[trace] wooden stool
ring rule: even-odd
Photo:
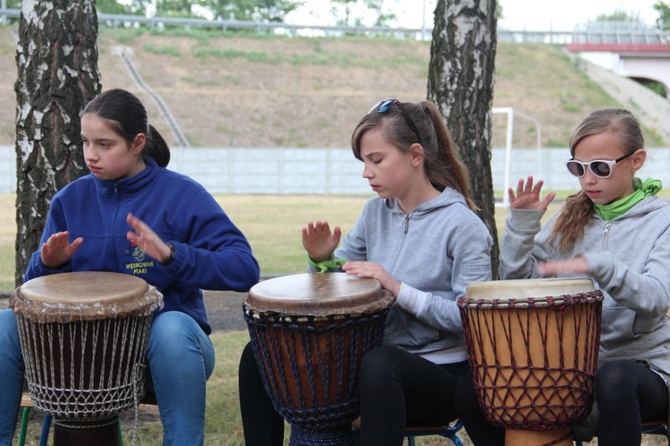
[[[22,395],[20,406],[22,410],[21,421],[18,446],[25,446],[26,437],[30,411],[32,407],[32,401],[29,393],[25,392]],[[50,424],[50,417],[48,420],[46,415],[42,427],[42,431],[39,446],[46,446]]]

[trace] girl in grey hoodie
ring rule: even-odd
[[[617,109],[603,109],[592,112],[576,129],[570,141],[571,158],[567,163],[568,171],[580,180],[581,191],[567,198],[560,211],[549,219],[542,230],[540,221],[555,194],[551,193],[541,200],[542,180],[534,184],[532,176],[519,181],[516,192],[509,190],[511,211],[501,243],[500,274],[502,279],[517,279],[551,276],[589,277],[604,294],[598,371],[595,378],[596,406],[599,416],[598,445],[641,445],[641,424],[647,421],[660,421],[668,419],[668,391],[667,378],[670,373],[670,320],[666,315],[670,306],[670,204],[654,195],[662,188],[658,180],[649,179],[643,182],[634,176],[647,159],[640,125],[629,111]],[[470,374],[463,377],[458,389],[462,420],[475,445],[504,445],[504,431],[487,422],[477,404]]]
[[[368,201],[352,231],[340,243],[341,229],[324,222],[310,222],[303,230],[303,244],[310,258],[310,271],[343,271],[348,274],[375,279],[396,298],[387,318],[384,345],[368,353],[363,360],[360,372],[361,433],[360,444],[367,446],[401,446],[405,424],[443,425],[457,418],[454,390],[459,377],[469,369],[457,300],[464,295],[468,283],[491,279],[490,249],[492,240],[486,227],[476,214],[467,189],[467,173],[458,156],[450,136],[437,109],[430,102],[404,103],[391,99],[379,103],[361,120],[352,135],[352,147],[355,156],[363,162],[363,176],[378,195]],[[246,445],[280,445],[283,432],[283,420],[271,411],[261,386],[251,352],[247,349],[243,354],[240,369],[240,394]],[[257,428],[259,421],[264,426],[263,433]]]

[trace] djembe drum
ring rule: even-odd
[[[74,272],[44,276],[30,280],[15,290],[10,299],[10,305],[16,315],[28,386],[34,407],[54,417],[54,445],[115,445],[119,445],[118,412],[135,407],[144,393],[144,365],[149,330],[154,311],[162,306],[162,294],[140,278],[124,274],[107,272]]]
[[[276,409],[291,425],[290,445],[350,445],[352,441],[352,421],[359,415],[358,373],[363,355],[382,344],[385,318],[394,298],[373,279],[361,279],[341,273],[299,274],[267,280],[252,287],[243,305],[244,315],[249,331],[254,355],[262,376],[264,386]]]
[[[475,387],[482,410],[490,422],[505,429],[506,445],[533,446],[554,444],[572,445],[570,426],[583,420],[589,414],[593,401],[594,381],[598,356],[603,295],[589,279],[528,279],[472,283],[468,286],[466,294],[458,303],[462,318]]]

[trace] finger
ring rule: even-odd
[[[524,191],[527,195],[528,194],[532,193],[533,187],[533,178],[532,176],[528,176],[527,178],[526,185]]]
[[[342,267],[343,271],[361,271],[367,262],[363,261],[346,261]]]
[[[346,271],[355,268],[358,262],[356,261],[346,261],[343,266],[342,264],[342,269]]]
[[[514,193],[513,188],[509,187],[508,190],[508,195],[510,203],[511,203],[516,200],[515,194]]]
[[[321,227],[321,231],[320,231],[322,234],[327,233],[325,234],[330,234],[330,228],[328,222],[320,222],[322,223]]]
[[[554,192],[550,192],[542,201],[542,205],[544,209],[546,209],[554,199],[556,197],[556,193]]]
[[[308,237],[310,237],[314,234],[315,230],[315,223],[310,221],[304,229],[303,227],[303,233],[306,233]]]
[[[138,235],[136,234],[132,231],[128,231],[126,236],[127,240],[131,242],[132,243],[137,244],[138,240]]]
[[[130,213],[128,213],[126,221],[136,232],[140,232],[140,220],[135,217]]]
[[[83,242],[83,238],[81,237],[79,237],[73,241],[71,245],[70,245],[73,250],[73,252],[77,250],[82,244]]]
[[[524,188],[524,179],[519,179],[517,185],[517,196],[519,196],[523,194]]]
[[[539,196],[544,183],[543,180],[539,180],[535,185],[533,188],[533,193]]]
[[[145,232],[149,233],[153,232],[151,228],[144,222],[140,219],[129,213],[127,217],[127,222],[141,237]]]

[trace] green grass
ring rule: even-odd
[[[310,221],[327,221],[333,226],[339,225],[344,235],[352,228],[369,196],[284,196],[262,195],[217,195],[216,199],[232,220],[242,231],[248,239],[261,268],[261,273],[268,276],[304,272],[306,268],[306,255],[301,242],[301,230]],[[0,214],[0,290],[5,291],[14,289],[15,247],[16,228],[15,221],[15,196],[11,194],[0,194],[0,209],[5,209]],[[503,208],[496,208],[496,217],[499,236],[501,236],[508,210]]]
[[[15,253],[16,233],[16,213],[15,194],[0,194],[0,233],[0,291],[10,290],[14,288]]]
[[[180,57],[181,53],[179,49],[171,45],[165,46],[149,45],[145,45],[144,50],[150,53],[174,57]]]

